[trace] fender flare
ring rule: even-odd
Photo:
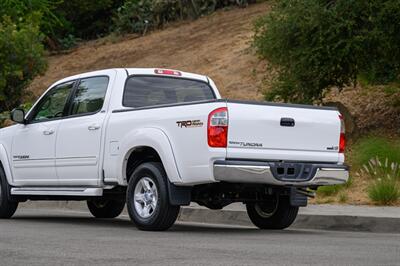
[[[13,178],[11,170],[11,164],[10,164],[7,152],[3,144],[0,144],[0,161],[3,167],[3,169],[5,173],[7,181],[9,185],[13,185]]]
[[[154,149],[158,154],[160,158],[168,177],[169,182],[176,184],[182,183],[182,181],[175,158],[172,148],[171,144],[167,135],[161,129],[152,127],[142,128],[131,132],[126,135],[125,136],[120,143],[120,153],[118,161],[118,167],[122,167],[117,171],[120,173],[119,175],[122,180],[118,180],[118,183],[127,185],[126,168],[128,159],[130,155],[135,148],[146,146]]]

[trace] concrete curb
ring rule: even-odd
[[[390,207],[349,206],[319,205],[311,205],[306,208],[301,208],[296,220],[290,228],[328,230],[369,232],[380,233],[400,233],[400,208]],[[211,210],[195,205],[182,208],[177,221],[203,223],[248,226],[254,227],[248,217],[243,204],[234,204],[222,210]],[[85,202],[77,202],[72,201],[68,202],[28,202],[20,205],[21,208],[34,209],[43,208],[48,209],[88,211]],[[123,214],[127,214],[125,209]]]
[[[325,215],[299,214],[295,222],[290,228],[307,229],[332,230],[345,231],[355,231],[381,233],[400,233],[400,219],[397,218],[383,217],[347,216],[343,215]],[[179,218],[180,221],[205,223],[224,224],[247,226],[253,226],[245,211],[235,210],[222,210],[216,211],[205,209],[189,207],[182,209]]]

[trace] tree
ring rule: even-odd
[[[326,89],[333,87],[341,88],[355,83],[357,79],[361,78],[373,83],[385,83],[398,79],[400,72],[400,1],[394,0],[278,0],[270,13],[259,19],[255,25],[255,31],[254,44],[260,56],[268,59],[276,70],[277,74],[270,89],[265,95],[267,100],[281,99],[285,101],[309,103],[322,99]]]
[[[0,21],[0,112],[9,110],[21,103],[21,99],[24,94],[27,84],[37,75],[43,72],[46,67],[46,62],[44,58],[44,49],[41,41],[43,37],[39,29],[40,13],[33,13],[17,23],[13,22],[10,17],[4,16]]]

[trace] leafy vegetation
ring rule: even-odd
[[[389,178],[384,178],[374,181],[370,186],[368,190],[368,195],[372,201],[380,205],[389,205],[395,203],[399,200],[400,196],[400,189],[398,184],[399,183],[394,180]]]
[[[369,160],[368,164],[365,164],[361,169],[362,174],[368,176],[372,181],[368,189],[368,195],[370,199],[374,202],[378,204],[386,205],[394,203],[400,198],[400,188],[399,184],[400,178],[400,163],[391,161],[387,158],[383,160],[379,159],[379,157]]]
[[[364,166],[371,164],[371,159],[376,158],[383,158],[389,162],[387,163],[396,163],[400,162],[400,139],[390,139],[382,137],[372,136],[365,136],[358,140],[353,147],[351,161],[354,168],[358,169]]]
[[[329,0],[278,0],[272,11],[256,22],[254,44],[260,56],[269,60],[277,71],[276,78],[265,94],[267,100],[281,100],[295,102],[311,103],[322,99],[325,91],[331,87],[341,88],[345,86],[354,84],[359,77],[373,84],[393,81],[399,78],[400,70],[400,21],[396,18],[400,17],[400,1],[394,0],[351,1],[345,0],[333,1]]]
[[[3,16],[0,22],[0,111],[9,110],[21,103],[21,99],[25,92],[25,88],[30,81],[37,75],[43,72],[46,68],[46,62],[44,58],[44,48],[42,44],[43,35],[39,31],[41,17],[40,13],[34,12],[18,23],[13,22],[9,16]]]
[[[120,34],[131,33],[138,33],[143,34],[149,29],[159,28],[169,22],[184,19],[194,19],[207,14],[213,13],[216,9],[226,7],[231,5],[246,6],[247,4],[257,2],[254,0],[200,0],[196,1],[190,0],[172,0],[168,1],[158,0],[126,0],[122,6],[118,8],[115,16],[113,19],[114,25],[113,30]]]

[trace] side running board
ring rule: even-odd
[[[11,195],[33,195],[56,196],[103,196],[103,188],[82,188],[60,187],[15,187],[11,189]]]

